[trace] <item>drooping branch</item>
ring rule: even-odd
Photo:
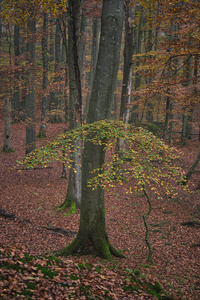
[[[154,263],[153,262],[152,258],[153,250],[149,241],[149,228],[146,220],[149,215],[150,215],[152,208],[151,201],[147,193],[145,188],[143,186],[143,191],[145,196],[146,196],[149,206],[149,209],[147,213],[143,215],[144,224],[146,229],[145,240],[145,241],[147,245],[149,250],[148,257],[147,261],[150,263]]]

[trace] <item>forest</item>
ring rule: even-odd
[[[200,91],[199,73],[200,61],[200,0],[93,0],[0,0],[0,191],[0,299],[167,299],[194,300],[200,298]]]

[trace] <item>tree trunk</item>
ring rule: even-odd
[[[166,106],[165,121],[164,128],[163,139],[166,140],[168,131],[168,126],[170,115],[170,99],[168,95],[167,97],[166,102]]]
[[[174,106],[172,100],[170,103],[170,108],[169,106],[170,112],[169,120],[170,118],[169,127],[169,135],[168,144],[171,145],[172,137],[173,130],[174,120],[173,108]]]
[[[102,187],[98,187],[94,190],[88,186],[88,180],[96,175],[90,172],[104,164],[105,156],[105,152],[102,146],[93,144],[89,141],[85,143],[82,159],[83,159],[82,170],[82,187],[81,210],[79,231],[75,239],[66,247],[58,252],[59,255],[80,254],[91,252],[95,253],[106,259],[110,259],[112,254],[117,256],[124,257],[121,253],[116,250],[110,243],[106,232],[105,219],[104,192]],[[87,122],[90,123],[110,117],[114,88],[116,83],[120,52],[121,38],[123,19],[123,9],[124,1],[120,0],[103,0],[101,28],[101,34],[99,52],[96,71],[93,84]]]
[[[55,45],[55,62],[54,73],[55,71],[54,80],[54,84],[53,89],[50,93],[50,119],[49,117],[50,122],[54,123],[54,122],[58,123],[62,122],[62,113],[63,95],[62,95],[60,83],[61,79],[61,73],[60,75],[61,69],[61,32],[59,24],[60,20],[58,18],[56,24]]]
[[[85,118],[87,117],[87,113],[89,105],[91,94],[91,90],[94,77],[96,65],[98,55],[99,39],[99,20],[97,19],[96,18],[93,22],[93,27],[92,25],[93,33],[92,45],[91,58],[90,71],[89,76],[89,80],[88,85],[89,83],[89,89],[90,89],[87,96],[86,101],[84,112],[85,114]]]
[[[148,28],[147,41],[146,52],[148,53],[152,51],[153,49],[153,29],[152,31],[153,25],[152,27],[153,10],[152,12],[153,8],[151,7],[151,3],[150,1],[150,6],[148,9],[147,15],[148,21]],[[146,108],[147,106],[146,115],[146,121],[150,123],[153,123],[153,111],[155,104],[151,102],[153,101],[151,99],[147,99],[146,102]],[[147,74],[146,79],[146,85],[150,84],[150,82],[155,78],[150,77],[150,74]]]
[[[135,30],[134,36],[135,36],[136,43],[135,48],[135,54],[139,54],[142,53],[142,38],[144,22],[145,12],[142,12],[141,17],[140,15],[139,23]],[[135,96],[133,100],[134,105],[133,105],[130,119],[130,123],[138,123],[139,119],[138,109],[138,105],[137,100],[138,102],[138,96]],[[141,76],[137,69],[139,68],[140,62],[140,57],[136,57],[135,66],[136,70],[135,75],[135,91],[139,89],[141,84]],[[135,13],[135,14],[137,18],[137,9]],[[138,9],[140,10],[140,6]]]
[[[184,112],[182,116],[182,124],[181,141],[184,146],[186,143],[187,133],[187,129],[189,117],[189,110],[192,108],[188,107],[187,103],[186,102],[183,108]],[[185,77],[185,81],[184,85],[185,87],[189,87],[192,83],[192,79],[191,81],[192,75],[192,69],[191,67],[192,57],[191,55],[187,58],[186,62]]]
[[[4,105],[5,115],[5,137],[3,149],[4,152],[8,152],[11,151],[10,140],[10,104],[9,99],[8,97],[5,101]]]
[[[51,16],[50,18],[50,22],[49,20],[50,26],[49,42],[49,61],[52,62],[54,61],[55,52],[54,41],[55,41],[54,36],[55,32],[54,31],[55,27],[54,29],[54,20]]]
[[[47,41],[48,37],[47,33],[48,25],[48,14],[46,13],[44,13],[43,18],[43,28],[42,45],[42,49],[43,69],[43,83],[42,87],[43,91],[42,102],[41,123],[42,123],[40,129],[39,133],[38,133],[37,137],[43,138],[46,137],[46,125],[47,105],[47,97],[48,77],[48,65],[47,46]]]
[[[126,1],[125,10],[125,36],[124,55],[123,76],[123,80],[121,96],[120,113],[120,118],[123,122],[127,124],[128,123],[129,113],[129,107],[127,106],[130,102],[132,83],[132,58],[134,49],[133,38],[133,27],[132,22],[131,15],[130,1]],[[115,151],[119,156],[123,155],[124,145],[125,147],[124,140],[120,139],[117,139],[116,147]]]
[[[15,66],[14,81],[14,88],[12,110],[12,121],[15,123],[20,121],[20,96],[19,81],[20,79],[19,70],[17,70],[19,64],[20,46],[20,42],[19,44],[20,38],[20,29],[19,25],[15,25],[14,28],[14,53],[15,57],[14,62]]]
[[[68,3],[69,14],[70,18],[69,20],[68,37],[68,50],[69,80],[70,93],[69,102],[69,113],[70,129],[73,129],[80,125],[82,121],[82,102],[81,83],[81,79],[79,65],[79,44],[80,22],[80,5],[81,1],[79,0],[74,1],[70,0]],[[60,210],[69,207],[72,213],[76,211],[76,207],[80,207],[81,197],[81,140],[72,145],[71,152],[71,156],[73,161],[70,169],[69,176],[69,182],[68,186],[67,193],[65,200],[60,206]]]
[[[131,14],[130,1],[126,1],[125,12],[125,36],[124,57],[123,78],[122,90],[121,97],[120,115],[120,119],[122,119],[124,123],[126,118],[127,112],[127,107],[129,95],[129,90],[128,92],[130,82],[132,82],[130,78],[131,75],[132,77],[132,73],[131,70],[132,66],[133,46],[134,48],[133,41],[133,27],[132,23]]]
[[[35,120],[35,76],[34,72],[35,66],[34,68],[35,60],[35,42],[36,24],[35,20],[32,16],[31,19],[28,23],[28,35],[27,48],[28,64],[29,68],[27,74],[27,81],[26,96],[25,100],[26,122],[26,154],[27,154],[34,150],[36,146],[36,141]]]

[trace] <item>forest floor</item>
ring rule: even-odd
[[[39,256],[45,252],[54,251],[67,245],[71,241],[78,230],[80,211],[73,215],[63,216],[64,212],[57,212],[54,208],[64,201],[67,189],[67,180],[61,178],[62,168],[62,163],[52,163],[50,168],[25,170],[16,170],[8,171],[16,162],[17,158],[22,158],[25,152],[25,128],[23,124],[17,125],[11,124],[11,147],[15,149],[13,153],[5,153],[0,150],[0,181],[1,185],[0,206],[0,299],[145,299],[156,299],[156,295],[163,295],[160,299],[168,299],[160,289],[159,282],[164,290],[175,299],[200,299],[200,291],[200,229],[198,225],[200,218],[200,193],[197,189],[199,182],[199,175],[200,165],[197,166],[197,172],[192,177],[190,187],[191,192],[183,191],[175,200],[165,196],[159,200],[151,194],[153,209],[148,221],[150,232],[150,240],[153,250],[153,258],[154,264],[147,263],[148,250],[145,241],[145,230],[142,217],[148,210],[148,204],[144,196],[140,193],[128,195],[119,187],[114,188],[112,194],[106,192],[106,225],[110,241],[118,249],[122,249],[127,259],[114,259],[111,263],[91,256],[65,258],[61,261]],[[198,141],[191,141],[185,147],[174,145],[182,151],[180,160],[185,170],[188,170],[196,157],[200,146]],[[48,124],[48,137],[55,137],[64,130],[64,124]],[[0,149],[3,149],[4,126],[1,122]],[[180,224],[191,220],[197,221],[197,225],[192,227]],[[37,146],[44,145],[48,139],[37,139]]]

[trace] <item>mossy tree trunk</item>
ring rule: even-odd
[[[102,145],[95,145],[88,141],[84,145],[82,160],[82,187],[81,210],[79,230],[75,239],[66,247],[58,251],[58,255],[82,254],[89,253],[94,253],[106,259],[110,259],[112,255],[124,257],[121,253],[114,248],[109,241],[106,230],[105,219],[104,192],[103,188],[99,186],[94,190],[88,186],[88,181],[97,174],[92,171],[104,164],[105,156],[105,152]],[[101,23],[101,34],[99,52],[96,71],[93,84],[87,118],[87,122],[90,123],[103,119],[107,119],[110,117],[113,95],[116,82],[119,64],[119,60],[121,41],[121,37],[124,13],[123,11],[124,1],[120,0],[104,0],[103,3]]]

